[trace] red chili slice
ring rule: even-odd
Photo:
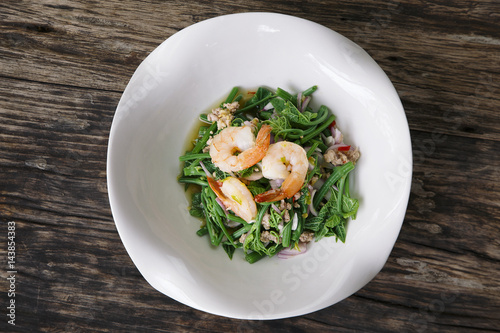
[[[342,147],[338,147],[338,151],[346,151],[350,150],[351,146],[340,146]]]

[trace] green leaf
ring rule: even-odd
[[[286,139],[286,133],[287,131],[292,129],[292,127],[289,122],[287,118],[288,117],[280,116],[279,115],[275,117],[265,121],[264,123],[269,124],[272,128],[272,133],[276,136],[280,136],[285,139]]]
[[[344,194],[341,199],[342,201],[341,208],[342,206],[342,212],[339,212],[337,208],[334,210],[336,214],[340,215],[344,218],[352,217],[356,214],[359,207],[359,202],[357,199],[351,198]],[[329,202],[335,200],[337,200],[338,196],[338,192],[332,189],[331,193],[331,197]]]
[[[300,112],[295,106],[294,104],[288,101],[287,101],[284,109],[279,113],[281,116],[285,116],[291,123],[303,125],[309,125],[310,121],[316,118],[317,114],[308,111],[304,112]]]
[[[333,228],[342,223],[343,219],[338,215],[332,215],[326,219],[326,221],[325,225],[329,228]]]
[[[259,87],[253,97],[246,102],[246,105],[251,105],[256,103],[259,103],[260,104],[255,105],[255,108],[260,109],[258,110],[262,109],[269,101],[265,98],[268,98],[274,94],[269,90],[263,87]],[[264,101],[260,103],[261,100],[265,100]]]
[[[215,179],[218,180],[224,179],[230,176],[229,174],[224,172],[217,167],[213,164],[211,159],[210,158],[208,159],[204,159],[203,162],[208,171],[212,174],[216,173],[215,174]]]
[[[192,208],[189,210],[189,214],[192,216],[200,218],[204,218],[205,216],[204,212],[203,214],[203,209]]]
[[[320,217],[316,217],[312,216],[314,217],[308,217],[306,220],[305,225],[305,229],[307,229],[316,232],[320,230],[320,227],[324,219],[325,218]]]
[[[206,176],[205,172],[203,170],[200,165],[195,165],[193,164],[189,166],[184,168],[183,169],[183,175],[186,176]]]
[[[193,193],[191,198],[192,200],[191,205],[193,208],[202,209],[203,207],[202,205],[201,192],[197,192]]]
[[[243,178],[251,176],[254,172],[255,167],[253,166],[250,167],[245,169],[238,172],[237,173],[239,177]]]
[[[345,218],[350,217],[354,217],[356,214],[359,207],[359,200],[352,198],[351,198],[344,194],[343,198],[342,199],[342,203],[343,217]]]
[[[247,187],[254,197],[255,196],[265,192],[266,190],[266,188],[258,182],[254,181],[251,181],[247,186]]]
[[[261,111],[259,114],[261,120],[269,120],[273,114],[273,112],[271,111]]]
[[[270,101],[277,114],[281,114],[281,113],[286,107],[286,101],[280,98],[275,98]]]
[[[346,228],[345,223],[341,223],[335,227],[335,234],[336,234],[338,239],[342,241],[341,242],[345,243],[346,237]]]
[[[201,237],[207,234],[208,234],[208,230],[206,226],[204,226],[200,228],[196,233],[197,235]]]
[[[250,230],[249,234],[246,237],[243,244],[243,248],[245,252],[247,252],[253,250],[252,245],[253,245],[253,241],[255,237],[254,233],[255,229],[253,226],[256,224],[254,222],[254,224]]]
[[[315,233],[315,242],[317,242],[321,240],[322,238],[326,236],[329,231],[329,229],[325,224],[321,229],[321,230]]]
[[[226,253],[231,260],[232,260],[234,252],[236,248],[232,244],[225,242],[222,245],[223,248]]]
[[[284,226],[282,234],[282,244],[285,248],[290,246],[291,237],[291,233],[292,221],[290,221]]]

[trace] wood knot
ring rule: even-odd
[[[34,31],[42,33],[47,33],[54,32],[55,30],[53,26],[46,24],[40,24],[28,23],[24,25],[25,29],[30,31]]]

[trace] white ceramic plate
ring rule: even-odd
[[[303,315],[329,306],[349,296],[364,286],[382,269],[398,236],[407,206],[411,181],[412,159],[409,131],[403,108],[394,87],[379,66],[357,45],[330,29],[309,21],[290,16],[267,13],[246,13],[218,17],[195,24],[171,36],[149,55],[137,69],[125,90],[116,111],[110,134],[107,171],[110,203],[117,229],[127,251],[144,278],[156,289],[176,300],[197,309],[223,316],[247,319],[272,319]],[[181,170],[178,156],[183,155],[187,136],[192,130],[195,119],[217,101],[225,97],[233,86],[252,88],[261,85],[297,92],[318,84],[313,106],[327,105],[337,117],[337,123],[346,135],[346,141],[360,147],[362,155],[352,178],[352,192],[361,202],[356,221],[349,221],[346,244],[327,238],[309,245],[307,253],[291,259],[266,258],[250,266],[238,252],[231,262],[222,248],[214,249],[209,246],[207,238],[195,236],[201,223],[187,213],[188,202],[176,178]]]

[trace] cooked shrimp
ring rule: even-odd
[[[309,164],[305,151],[301,146],[291,142],[283,141],[270,145],[265,157],[262,159],[262,171],[264,177],[273,180],[280,179],[284,180],[280,188],[270,190],[256,196],[255,199],[256,202],[268,202],[281,200],[286,198],[290,198],[296,194],[301,188],[305,180]]]
[[[234,177],[229,177],[221,181],[217,181],[211,177],[207,177],[210,186],[217,196],[227,208],[231,210],[238,216],[244,219],[246,222],[250,223],[257,217],[257,208],[253,196],[246,186],[241,181]]]
[[[227,127],[214,137],[210,145],[210,155],[214,164],[220,169],[225,172],[240,171],[252,166],[261,160],[265,155],[270,143],[270,137],[271,127],[268,125],[263,125],[258,133],[257,138],[255,138],[250,126],[236,127]]]

